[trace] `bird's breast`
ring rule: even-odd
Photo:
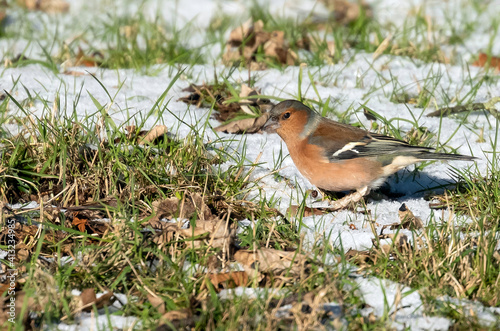
[[[380,165],[377,161],[364,158],[361,158],[331,162],[324,156],[323,150],[319,146],[312,144],[307,144],[306,139],[295,144],[287,145],[289,150],[290,155],[295,165],[302,175],[308,179],[311,183],[319,188],[330,191],[349,191],[368,186],[383,175]]]

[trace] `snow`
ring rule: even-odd
[[[448,330],[452,321],[442,317],[429,317],[423,315],[422,301],[418,292],[414,291],[407,287],[385,279],[379,279],[375,277],[365,278],[360,277],[354,280],[358,286],[356,290],[361,294],[360,296],[369,307],[363,309],[362,314],[367,316],[371,313],[378,317],[388,317],[388,320],[392,321],[392,326],[399,330],[409,329],[412,330]]]
[[[61,323],[53,330],[68,331],[92,331],[97,330],[120,329],[129,329],[140,328],[140,323],[136,317],[128,317],[113,315],[99,315],[97,316],[93,313],[81,313],[81,316],[77,319],[77,323],[69,325],[65,323]]]
[[[445,307],[451,308],[457,311],[461,312],[467,316],[477,318],[478,323],[486,328],[493,328],[498,327],[498,323],[500,320],[500,307],[484,307],[481,303],[475,302],[469,300],[452,298],[447,296],[438,299]]]
[[[218,293],[218,297],[222,300],[231,300],[238,297],[244,297],[248,299],[266,298],[277,297],[281,297],[285,296],[290,293],[288,289],[264,288],[257,288],[243,287],[239,286],[231,289],[223,289]]]
[[[445,142],[459,153],[479,157],[476,165],[479,172],[485,175],[491,156],[491,143],[498,129],[482,111],[468,115],[471,124],[465,125],[452,118],[439,119],[426,117],[423,110],[410,104],[396,104],[389,101],[393,93],[418,94],[423,87],[435,91],[433,105],[437,108],[467,97],[484,75],[483,69],[461,65],[426,63],[406,58],[384,55],[374,60],[371,54],[344,52],[346,63],[303,68],[302,90],[306,98],[319,99],[311,85],[315,84],[321,100],[329,98],[337,114],[350,111],[349,122],[359,122],[368,129],[371,124],[358,106],[365,105],[383,116],[405,132],[417,124],[435,132],[440,131],[439,143]],[[4,69],[0,77],[0,85],[18,100],[27,99],[26,89],[51,103],[59,96],[63,106],[56,115],[62,118],[71,116],[74,111],[79,120],[96,123],[96,109],[91,96],[107,107],[110,116],[119,125],[138,124],[171,82],[179,68],[160,66],[152,68],[159,73],[152,77],[131,69],[109,70],[90,68],[64,68],[85,73],[82,77],[57,74],[39,65]],[[241,22],[249,17],[249,1],[204,0],[185,2],[131,1],[125,6],[94,0],[73,0],[70,15],[61,15],[51,19],[60,23],[59,27],[43,14],[30,13],[34,27],[50,26],[52,33],[71,38],[97,13],[112,12],[118,16],[140,12],[150,18],[159,17],[180,27],[190,24],[196,27],[196,33],[188,42],[192,47],[204,44],[204,32],[211,20],[221,13]],[[233,135],[215,132],[209,129],[204,132],[206,142],[222,138],[226,141],[218,144],[250,165],[258,158],[260,165],[250,174],[250,180],[258,183],[249,195],[249,199],[274,199],[283,214],[291,204],[301,204],[307,189],[315,189],[295,168],[285,145],[276,134]],[[383,24],[404,25],[409,14],[422,7],[435,25],[445,25],[448,17],[454,17],[455,24],[477,21],[482,32],[466,39],[463,45],[457,47],[458,56],[469,62],[471,55],[492,47],[492,53],[500,53],[500,35],[491,36],[486,23],[497,14],[500,1],[491,1],[482,15],[462,8],[457,4],[472,5],[458,1],[423,1],[370,0],[376,18]],[[417,174],[409,167],[386,180],[392,192],[404,194],[401,198],[367,202],[378,233],[382,226],[397,221],[397,212],[402,202],[427,225],[430,221],[445,222],[454,216],[445,211],[434,213],[419,191],[451,182],[450,169],[462,169],[471,165],[465,162],[453,161],[446,163],[434,163]],[[393,327],[428,330],[446,330],[452,321],[444,318],[424,316],[420,295],[408,288],[386,280],[371,277],[355,279],[357,290],[377,317],[395,313]],[[186,93],[181,91],[191,83],[212,82],[215,72],[220,76],[230,70],[219,63],[212,65],[196,65],[186,70],[168,93],[162,106],[167,105],[167,111],[146,119],[144,129],[164,123],[179,140],[191,133],[190,124],[200,130],[209,114],[209,109],[190,106],[177,100]],[[374,234],[365,216],[351,211],[341,211],[321,216],[303,217],[301,227],[309,243],[321,242],[341,248],[363,250],[371,247]],[[253,73],[257,79],[256,86],[264,94],[284,98],[297,98],[300,67],[289,67],[281,71],[273,69]],[[274,15],[303,19],[311,13],[324,18],[324,7],[315,1],[280,0],[266,3]],[[104,328],[110,323],[116,328],[129,328],[136,322],[134,317],[81,315],[78,325],[59,324],[59,330],[88,330]],[[4,57],[24,51],[29,58],[42,57],[40,46],[22,39],[12,40],[1,38],[0,52]],[[481,102],[500,94],[500,81],[481,84],[471,102]],[[223,290],[218,296],[226,299],[244,294],[250,297],[261,295],[261,289]],[[53,110],[38,102],[25,110],[37,117],[50,115]],[[235,70],[228,79],[236,84],[246,81],[248,70]],[[220,45],[214,45],[206,51],[214,58],[221,52]],[[485,143],[477,143],[478,128],[484,128]],[[293,188],[270,173],[276,169],[279,176],[291,180]],[[326,206],[326,202],[316,202],[309,196],[306,203],[310,206]],[[100,84],[86,72],[94,74],[115,99],[111,100]],[[6,124],[4,128],[15,134],[20,130],[16,124]],[[11,104],[8,115],[23,115]],[[17,25],[15,11],[7,24]],[[229,162],[218,166],[222,171],[235,163]],[[11,206],[15,208],[35,208],[36,202],[26,206]],[[219,122],[209,118],[210,127],[219,126]],[[73,109],[73,102],[77,98],[79,103]],[[483,318],[488,322],[493,312]],[[411,237],[408,230],[400,230]],[[12,89],[18,77],[20,82]],[[60,50],[53,48],[52,55]],[[310,81],[308,73],[315,79]]]

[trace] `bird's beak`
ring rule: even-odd
[[[272,116],[269,118],[261,129],[263,131],[269,133],[276,133],[277,129],[281,128],[277,118]]]

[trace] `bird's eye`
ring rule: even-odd
[[[290,116],[291,115],[290,112],[285,112],[287,113],[284,113],[282,118],[284,119],[288,119]]]

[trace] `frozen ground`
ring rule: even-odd
[[[422,85],[435,89],[435,108],[446,105],[449,100],[460,100],[465,98],[483,74],[482,69],[465,65],[426,64],[416,60],[384,55],[373,61],[372,54],[354,53],[348,63],[305,68],[302,88],[305,98],[318,99],[310,84],[315,83],[321,100],[330,98],[336,110],[342,112],[364,104],[386,118],[399,118],[392,123],[406,132],[413,127],[413,119],[433,132],[440,132],[439,142],[445,142],[459,153],[478,157],[477,168],[484,175],[491,156],[491,143],[497,133],[497,126],[480,111],[470,115],[468,125],[463,125],[455,118],[426,118],[424,110],[409,104],[397,104],[390,101],[391,94],[400,92],[402,87],[407,94],[418,94]],[[89,68],[71,68],[86,74],[77,77],[54,73],[38,64],[25,67],[4,69],[0,77],[0,86],[19,100],[27,98],[26,89],[51,103],[59,96],[63,105],[56,116],[65,116],[75,111],[80,119],[93,122],[96,108],[90,96],[111,107],[109,113],[116,123],[139,122],[169,85],[177,69],[160,67],[157,76],[146,76],[134,70],[108,70]],[[92,17],[115,8],[117,14],[140,11],[151,16],[160,15],[180,26],[193,24],[197,32],[187,43],[193,46],[203,45],[203,30],[211,19],[221,13],[246,20],[248,1],[205,1],[173,2],[150,1],[140,6],[120,6],[108,1],[76,1],[71,2],[70,15],[60,17],[60,25],[56,28],[67,38],[74,36]],[[280,175],[291,180],[295,187],[290,187],[284,180],[278,181],[269,173],[276,168],[278,154],[288,155],[286,146],[276,134],[230,135],[207,130],[204,139],[210,141],[220,137],[228,141],[220,145],[251,164],[258,159],[260,164],[251,175],[269,198],[273,196],[278,200],[278,207],[283,213],[292,204],[301,204],[305,190],[315,188],[299,174],[290,157],[286,157],[281,166]],[[463,168],[471,165],[465,162],[434,163],[415,175],[410,167],[387,179],[392,192],[402,193],[401,198],[367,202],[367,206],[377,224],[377,233],[383,225],[397,222],[397,210],[403,203],[426,223],[433,219],[444,223],[455,217],[447,212],[433,212],[420,191],[451,181],[449,168]],[[180,140],[191,132],[188,125],[201,126],[208,115],[209,109],[190,106],[176,100],[186,93],[181,91],[191,83],[212,82],[215,70],[219,75],[229,70],[219,63],[215,65],[197,65],[188,68],[167,94],[168,110],[161,118],[148,118],[145,129],[164,123]],[[364,216],[346,210],[318,217],[303,218],[304,230],[310,241],[327,240],[345,248],[364,249],[372,246],[373,233]],[[467,21],[492,21],[488,17],[499,14],[500,1],[491,1],[485,17],[467,16],[467,12],[455,1],[386,1],[369,1],[378,20],[403,26],[407,16],[425,4],[425,10],[435,24],[442,24],[452,17],[456,24],[463,24]],[[411,290],[391,282],[372,277],[356,279],[361,295],[377,316],[394,312],[393,302],[397,292]],[[406,308],[398,310],[394,318],[394,326],[398,328],[409,327],[413,329],[447,329],[451,322],[445,318],[424,316],[421,299],[417,292],[413,292],[398,303]],[[254,73],[257,87],[264,94],[284,98],[297,98],[299,67],[289,67],[283,71],[272,69]],[[458,48],[458,56],[467,61],[475,54],[493,45],[493,53],[500,53],[499,35],[490,40],[488,26],[479,27],[479,32]],[[283,1],[270,1],[271,13],[301,18],[312,11],[323,16],[324,8],[314,1]],[[22,40],[1,40],[0,47],[3,57],[24,50],[30,59],[41,55],[39,45]],[[118,329],[134,323],[133,319],[100,320],[104,317],[81,316],[80,327],[59,325],[60,330],[94,329],[111,322]],[[482,102],[500,94],[500,83],[481,84],[472,102]],[[368,128],[371,124],[360,110],[350,114],[350,122],[360,122]],[[229,79],[234,82],[243,82],[248,78],[248,71],[234,71]],[[37,102],[27,109],[34,116],[43,116],[43,104]],[[51,22],[40,13],[33,13],[32,18],[42,26]],[[95,75],[115,98],[112,103],[101,86],[87,71]],[[479,128],[483,128],[485,142],[477,143]],[[212,55],[220,53],[219,45],[206,51]],[[13,123],[6,128],[14,134],[18,129]],[[325,206],[309,198],[308,205]],[[16,108],[12,104],[9,113],[18,116]],[[211,118],[208,122],[214,127],[221,123]],[[73,101],[78,98],[78,105],[73,109]],[[12,90],[14,83],[18,78],[20,83]],[[314,82],[310,82],[308,72],[314,77]],[[253,198],[260,198],[256,189]],[[354,224],[356,229],[352,230],[348,224]],[[223,170],[230,164],[221,164]],[[12,24],[16,24],[14,15]]]

